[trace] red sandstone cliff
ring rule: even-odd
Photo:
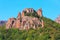
[[[44,23],[42,19],[40,22],[39,18],[35,17],[25,16],[25,12],[28,13],[34,13],[35,10],[32,8],[26,8],[28,9],[24,9],[22,13],[22,15],[19,11],[17,18],[9,18],[9,19],[6,24],[6,28],[8,29],[14,27],[12,28],[17,28],[23,30],[23,29],[27,29],[31,28],[35,29],[40,26],[44,27]],[[38,16],[42,17],[42,10],[40,8],[37,12]]]

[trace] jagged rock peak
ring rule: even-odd
[[[42,11],[42,8],[39,8],[41,9],[37,9],[40,11]]]
[[[20,11],[18,14],[18,17],[22,16],[21,15]]]
[[[42,8],[40,9],[38,9],[37,13],[41,18],[42,16]]]
[[[21,17],[21,13],[19,11],[17,18],[18,19],[22,18]]]

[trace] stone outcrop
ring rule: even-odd
[[[56,22],[60,24],[60,16],[58,16],[55,20]]]
[[[35,10],[32,8],[27,8],[22,11],[24,11],[28,13],[32,12],[30,13],[33,13]]]
[[[21,14],[20,11],[15,21],[13,26],[15,26],[15,28],[19,28],[21,25],[21,21],[20,23],[21,19]]]
[[[37,13],[41,18],[42,16],[42,9],[39,9],[37,12]]]
[[[29,14],[30,13],[34,13],[35,10],[32,8],[27,8],[23,10],[22,12],[22,16],[23,18],[25,13]]]
[[[12,28],[14,23],[16,19],[14,18],[9,18],[9,19],[6,24],[6,29]]]
[[[22,17],[24,17],[24,10],[22,13]]]
[[[27,30],[31,28],[35,29],[41,26],[44,27],[44,23],[42,19],[40,22],[39,18],[35,17],[27,16],[24,15],[25,12],[29,13],[33,13],[34,11],[34,9],[30,8],[23,10],[22,15],[19,11],[17,18],[11,18],[7,21],[6,25],[6,29],[13,28],[17,28],[21,30],[27,29],[25,30]],[[36,13],[40,16],[42,16],[42,11],[41,10],[37,10],[40,12]]]
[[[34,29],[40,25],[41,23],[38,18],[34,17],[33,18],[28,16],[26,16],[22,18],[22,25],[20,26],[24,26],[24,30],[26,26],[27,28],[28,26],[28,30],[30,28],[34,28]]]

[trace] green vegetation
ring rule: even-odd
[[[44,24],[45,24],[44,28],[40,28],[40,27],[36,29],[23,30],[20,30],[12,28],[7,30],[6,30],[4,26],[2,27],[0,27],[0,40],[60,40],[60,24],[59,24],[55,22],[50,19],[43,17],[45,18],[41,18],[44,20]]]
[[[38,14],[36,12],[32,13],[26,13],[26,11],[24,15],[27,16],[35,17],[39,18]]]

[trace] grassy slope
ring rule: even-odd
[[[60,40],[60,24],[59,24],[52,20],[44,17],[43,19],[45,24],[45,30],[47,28],[49,31],[50,29],[49,33],[52,38],[52,40]]]

